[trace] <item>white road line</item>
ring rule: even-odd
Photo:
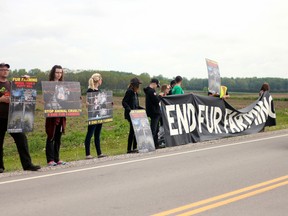
[[[204,151],[210,150],[227,147],[235,146],[249,143],[253,142],[257,142],[267,140],[288,136],[288,134],[283,134],[285,135],[281,135],[272,137],[263,138],[254,140],[240,142],[231,144],[227,144],[218,146],[211,147],[200,149],[193,150],[182,152],[175,153],[164,155],[139,159],[123,162],[116,163],[105,165],[98,166],[86,168],[78,169],[77,170],[65,171],[62,172],[49,174],[38,176],[24,178],[13,180],[0,182],[0,185],[31,180],[45,178],[55,176],[67,174],[80,172],[97,169],[105,168],[110,167],[117,166],[134,163],[162,158],[171,157],[186,154]]]

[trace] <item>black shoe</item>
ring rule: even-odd
[[[2,168],[0,168],[0,173],[3,173],[4,171],[4,169]]]
[[[107,157],[107,155],[101,154],[96,157],[101,158]]]
[[[127,152],[128,154],[131,153],[138,153],[140,152],[136,149],[132,150],[128,150]]]
[[[24,170],[35,171],[37,171],[42,168],[38,165],[32,165],[34,164],[30,165],[29,167],[24,168]]]

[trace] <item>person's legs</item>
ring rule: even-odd
[[[7,129],[7,119],[2,119],[1,117],[0,122],[0,169],[3,169],[4,172],[5,166],[4,168],[3,155],[3,149],[4,139]]]
[[[98,156],[102,154],[100,144],[100,135],[102,127],[102,124],[97,124],[95,128],[94,136],[94,140],[96,151]]]
[[[22,166],[24,170],[32,166],[31,158],[29,152],[28,144],[26,135],[23,133],[10,133],[10,134],[13,138],[16,144],[17,148],[20,158]]]
[[[135,136],[133,126],[131,121],[129,121],[130,127],[128,139],[128,143],[127,152],[130,152],[132,149],[131,150],[132,146],[132,142],[133,144],[133,150],[135,146],[135,142],[136,144],[136,149],[137,147],[137,143],[135,141]]]
[[[158,137],[159,125],[160,115],[155,116],[151,117],[151,128],[153,139],[154,140],[155,148],[158,148],[159,146],[158,141]]]
[[[90,142],[95,130],[96,125],[89,125],[87,130],[87,134],[86,135],[84,145],[85,143],[85,150],[86,156],[89,156],[90,154]]]
[[[55,163],[59,162],[60,158],[59,156],[60,154],[60,150],[61,140],[62,132],[61,130],[62,126],[61,125],[57,125],[55,130],[54,141],[54,162],[57,162]]]
[[[50,140],[47,136],[46,143],[46,157],[47,163],[52,162],[50,161],[54,161],[54,139]]]

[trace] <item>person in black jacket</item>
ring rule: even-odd
[[[11,90],[11,83],[7,80],[10,72],[10,65],[5,63],[0,63],[0,173],[3,173],[5,169],[4,165],[3,156],[3,150],[4,140],[7,129],[9,110]],[[29,151],[28,142],[25,133],[19,133],[10,133],[14,140],[15,144],[16,144],[23,170],[38,171],[41,167],[38,165],[33,165]]]
[[[144,90],[146,98],[146,103],[145,101],[146,107],[146,112],[148,117],[150,117],[151,121],[151,129],[155,146],[156,150],[157,149],[159,148],[158,139],[159,123],[161,116],[160,108],[159,103],[160,102],[159,98],[156,93],[156,89],[160,87],[160,84],[158,79],[151,79],[149,86],[147,86]]]
[[[136,77],[130,80],[130,84],[128,88],[122,101],[122,105],[125,110],[124,112],[125,120],[126,118],[130,125],[130,129],[128,138],[128,142],[127,153],[138,153],[137,147],[137,143],[133,128],[132,122],[129,114],[131,110],[139,109],[143,109],[139,104],[138,93],[137,93],[139,89],[139,85],[143,83]],[[132,143],[133,145],[133,150],[132,147]]]

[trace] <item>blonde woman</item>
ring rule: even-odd
[[[102,124],[96,124],[94,125],[88,125],[88,128],[85,140],[85,147],[86,159],[92,159],[93,157],[90,153],[90,142],[93,135],[94,133],[94,142],[98,158],[106,157],[106,155],[102,154],[100,144],[100,135],[102,127]],[[100,74],[98,73],[94,73],[91,77],[88,82],[88,88],[87,93],[90,92],[99,92],[100,94],[101,90],[98,88],[101,86],[102,82],[102,78]]]

